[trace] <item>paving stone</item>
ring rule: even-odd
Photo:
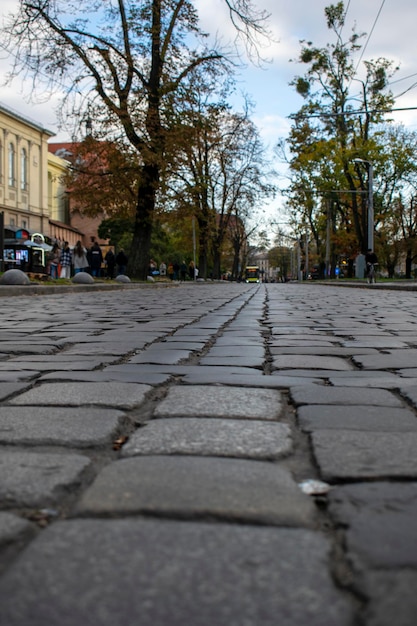
[[[31,534],[33,530],[33,525],[28,521],[14,514],[6,512],[0,512],[0,550],[14,541],[21,539],[23,537]]]
[[[404,570],[378,571],[373,570],[364,573],[361,579],[359,592],[365,594],[369,600],[365,610],[364,619],[367,626],[411,626],[415,624],[417,612],[417,571]]]
[[[30,370],[14,370],[16,369],[10,370],[10,369],[6,372],[0,371],[0,381],[7,383],[16,383],[17,381],[21,381],[32,380],[36,377],[37,373]]]
[[[367,369],[388,369],[415,368],[417,361],[417,349],[399,349],[395,350],[387,350],[377,355],[353,355],[352,357],[355,363],[360,367]]]
[[[99,405],[126,409],[130,409],[140,405],[144,401],[146,393],[152,388],[144,384],[122,383],[78,383],[64,382],[62,383],[44,383],[10,400],[10,404],[17,405],[46,406],[50,405],[67,406]]]
[[[0,443],[28,445],[57,445],[81,447],[101,446],[109,443],[118,433],[120,422],[124,415],[122,412],[105,408],[63,408],[38,406],[29,413],[24,407],[0,407]]]
[[[253,347],[259,347],[259,337],[247,337],[246,334],[236,335],[235,334],[231,335],[226,331],[223,335],[219,336],[216,340],[215,347],[244,347],[245,349],[250,346]]]
[[[239,367],[262,368],[264,361],[264,357],[250,356],[231,356],[225,357],[217,356],[213,356],[209,353],[208,355],[201,358],[201,365],[205,366],[218,367],[228,366],[235,365]]]
[[[89,356],[98,355],[110,355],[121,356],[131,352],[135,349],[142,348],[145,342],[140,342],[139,346],[131,341],[127,342],[119,341],[114,340],[114,341],[93,341],[86,343],[78,343],[65,349],[64,356],[85,355]]]
[[[83,474],[90,465],[89,458],[76,454],[64,454],[40,453],[24,451],[3,451],[0,457],[0,501],[7,506],[45,506],[58,503],[64,493],[80,485]]]
[[[293,403],[297,406],[305,404],[319,404],[323,405],[327,404],[338,405],[368,405],[386,407],[401,407],[403,403],[392,393],[383,389],[368,389],[358,388],[354,390],[350,388],[346,389],[335,387],[311,385],[307,386],[291,387],[290,393]]]
[[[40,376],[38,381],[49,381],[47,380],[58,381],[103,382],[114,382],[118,381],[126,383],[139,383],[149,385],[160,385],[166,382],[170,379],[170,374],[166,373],[149,372],[142,368],[136,369],[121,365],[118,371],[106,368],[98,371],[68,372],[51,372]]]
[[[132,619],[139,619],[141,626],[158,626],[192,624],[196,626],[234,626],[251,625],[275,626],[278,622],[289,626],[334,624],[348,626],[353,623],[352,608],[341,592],[337,590],[328,572],[330,545],[317,533],[302,529],[280,529],[131,519],[127,520],[74,520],[58,523],[49,528],[25,551],[0,583],[0,599],[4,625],[11,626],[58,624],[65,626],[95,625],[106,626],[120,626],[132,623]]]
[[[393,389],[397,389],[403,381],[398,374],[387,372],[371,370],[361,370],[363,371],[349,372],[349,374],[340,376],[340,373],[335,373],[329,377],[329,381],[332,386],[339,387],[355,387]]]
[[[417,390],[415,384],[409,385],[400,384],[400,391],[402,395],[410,401],[415,408],[417,408]]]
[[[135,432],[123,448],[123,456],[174,454],[216,456],[267,460],[277,459],[292,452],[292,441],[290,427],[285,424],[261,421],[205,418],[190,418],[186,420],[179,418],[152,420]]]
[[[250,358],[252,357],[256,360],[260,359],[262,363],[264,359],[264,347],[258,343],[257,345],[237,345],[217,346],[217,341],[215,346],[209,349],[206,356],[215,357],[242,357],[242,356]]]
[[[417,442],[417,433],[411,432],[402,433],[370,432],[365,432],[342,430],[320,430],[312,432],[312,441],[314,454],[324,480],[333,481],[342,479],[391,478],[417,478],[417,457],[415,453]]]
[[[159,350],[147,350],[129,358],[128,363],[158,363],[170,365],[170,364],[174,365],[191,357],[193,353],[191,350],[180,350],[163,349]]]
[[[346,533],[347,554],[357,570],[361,571],[365,568],[379,569],[384,568],[417,568],[417,527],[415,521],[417,513],[417,483],[387,483],[380,482],[373,484],[351,485],[334,489],[329,495],[329,510],[338,522],[348,526]]]
[[[287,369],[291,368],[296,369],[326,370],[335,371],[333,370],[346,371],[352,370],[354,369],[347,359],[325,356],[315,356],[303,354],[298,355],[283,355],[273,357],[273,367],[279,369]]]
[[[350,349],[337,346],[329,347],[322,347],[318,346],[310,347],[306,347],[300,343],[298,347],[294,346],[288,347],[271,348],[270,351],[273,356],[284,355],[310,355],[327,356],[350,357],[352,353]],[[375,354],[378,352],[374,349],[368,348],[364,348],[359,351],[356,351],[356,354]]]
[[[402,380],[402,382],[407,382],[407,381],[403,379],[413,378],[417,378],[417,368],[410,368],[406,369],[400,369],[396,371],[396,374],[400,376]]]
[[[200,417],[235,418],[272,420],[278,418],[282,409],[282,400],[280,392],[270,389],[255,389],[223,387],[208,387],[197,385],[191,387],[185,386],[171,388],[166,397],[157,407],[154,414],[157,417]]]
[[[22,360],[10,359],[6,362],[0,362],[0,371],[3,369],[18,371],[20,369],[28,371],[36,372],[49,371],[56,371],[60,370],[64,371],[73,370],[92,370],[108,363],[111,362],[112,358],[103,356],[101,359],[93,360],[81,360],[67,361],[63,360],[55,361],[51,355],[50,359],[33,361],[26,357],[27,360]]]
[[[138,513],[188,516],[192,518],[205,517],[279,525],[310,525],[314,517],[314,507],[308,497],[302,494],[289,472],[275,464],[269,462],[211,457],[173,456],[147,456],[129,458],[112,463],[101,471],[94,482],[83,494],[78,509],[82,514],[133,514]]]
[[[240,373],[230,374],[223,374],[220,368],[207,367],[203,369],[200,367],[195,367],[193,371],[184,375],[182,379],[182,383],[195,385],[196,384],[210,384],[225,385],[245,387],[257,387],[281,389],[286,389],[296,384],[320,384],[319,379],[285,376],[268,376],[257,370],[256,375],[252,369],[248,371],[246,375]]]
[[[12,382],[0,382],[0,401],[4,400],[11,395],[28,388],[30,384],[21,382],[22,383]]]
[[[406,408],[396,408],[376,406],[358,406],[313,405],[309,406],[301,406],[297,411],[297,419],[302,430],[306,432],[323,429],[353,430],[383,432],[408,432],[417,431],[417,419],[414,413]]]

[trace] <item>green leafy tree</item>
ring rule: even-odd
[[[307,67],[306,74],[295,78],[291,83],[306,102],[293,117],[293,124],[289,139],[291,154],[290,164],[293,180],[289,190],[290,202],[294,210],[302,213],[300,224],[309,225],[319,249],[323,247],[323,242],[328,237],[327,220],[332,219],[331,237],[344,241],[346,251],[352,253],[367,250],[367,177],[363,164],[354,163],[354,158],[377,164],[379,160],[379,128],[385,113],[392,109],[393,98],[387,87],[389,79],[395,70],[390,62],[385,59],[364,62],[365,78],[359,80],[354,60],[361,47],[362,35],[354,31],[347,39],[343,40],[343,29],[345,21],[345,9],[343,1],[325,8],[326,23],[335,41],[322,48],[317,48],[310,42],[303,42],[299,61]],[[329,213],[329,198],[331,198],[331,210]]]
[[[140,278],[146,277],[148,267],[154,214],[169,130],[166,109],[171,106],[177,92],[193,73],[222,64],[225,58],[221,51],[207,47],[198,25],[198,17],[193,3],[188,0],[67,0],[20,0],[18,12],[9,19],[2,32],[7,47],[14,50],[16,62],[13,75],[22,72],[25,77],[34,78],[36,84],[45,83],[44,88],[67,88],[67,95],[75,97],[67,108],[81,119],[87,114],[101,130],[101,136],[112,137],[119,136],[138,153],[137,192],[132,244],[129,259],[130,273]],[[266,13],[255,11],[250,0],[225,0],[238,31],[253,46],[256,37],[265,33]]]

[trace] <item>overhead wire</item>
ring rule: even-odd
[[[357,71],[364,54],[369,43],[371,37],[374,31],[376,25],[378,21],[384,5],[386,0],[382,0],[382,2],[374,22],[370,32],[368,35],[367,39],[364,46],[363,46],[360,57],[358,61],[355,69],[354,73],[355,75]]]

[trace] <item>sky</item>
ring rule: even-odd
[[[239,87],[256,104],[252,118],[258,127],[273,159],[272,147],[281,139],[288,135],[291,123],[289,116],[302,106],[302,100],[289,84],[294,77],[304,73],[306,68],[290,60],[297,58],[301,49],[300,40],[312,41],[315,46],[322,47],[333,40],[325,22],[324,9],[331,4],[331,0],[252,0],[256,7],[270,14],[269,27],[273,34],[273,41],[263,47],[262,54],[269,60],[260,67],[248,63],[238,76]],[[417,131],[417,45],[415,31],[417,20],[417,0],[344,0],[347,13],[343,35],[347,38],[355,26],[357,31],[367,33],[362,40],[366,48],[357,54],[358,74],[360,78],[364,61],[383,57],[393,61],[400,68],[392,80],[391,89],[396,98],[396,107],[404,109],[416,106],[416,110],[395,111],[392,115],[395,122],[403,124],[407,129]],[[57,96],[51,101],[35,103],[29,101],[30,85],[23,84],[17,79],[10,85],[0,87],[0,102],[56,133],[52,141],[70,140],[58,127],[54,110],[58,102]],[[207,32],[220,36],[225,43],[233,37],[233,28],[229,20],[224,0],[194,0],[200,15],[202,28]],[[0,43],[0,85],[4,84],[4,79],[11,66],[11,57],[2,49]],[[16,0],[1,0],[0,18],[17,5]]]

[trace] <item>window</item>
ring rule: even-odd
[[[27,190],[28,182],[28,163],[27,152],[25,148],[22,148],[21,153],[21,190]]]
[[[10,187],[16,186],[15,185],[15,150],[14,146],[11,142],[9,145],[8,156],[8,166],[9,164],[8,173],[8,183]]]

